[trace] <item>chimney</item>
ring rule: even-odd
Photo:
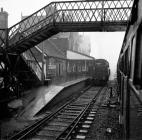
[[[1,8],[1,12],[3,12],[3,8]]]
[[[3,10],[3,8],[1,8],[0,11],[0,27],[1,29],[6,28],[8,28],[8,13]]]

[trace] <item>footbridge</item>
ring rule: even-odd
[[[89,32],[102,31],[125,31],[129,17],[131,12],[131,8],[133,4],[133,0],[89,0],[87,1],[72,1],[52,2],[19,22],[11,27],[7,29],[0,29],[0,76],[3,77],[2,88],[4,84],[4,89],[8,89],[18,95],[19,93],[19,89],[22,83],[22,88],[30,88],[29,86],[39,85],[42,81],[41,77],[43,77],[42,74],[43,74],[42,69],[33,53],[31,52],[30,48],[31,48],[43,41],[60,32],[78,32],[85,31]],[[32,68],[23,56],[22,53],[29,50],[29,54],[32,61],[33,59],[38,70],[38,73],[35,73]]]
[[[68,1],[56,2],[52,2],[46,6],[21,21],[8,29],[6,32],[6,40],[5,38],[6,43],[5,47],[7,53],[14,53],[19,54],[25,51],[39,43],[55,34],[56,34],[60,32],[79,32],[83,31],[83,32],[87,31],[91,32],[98,31],[125,31],[131,10],[133,0],[92,0],[90,1]]]

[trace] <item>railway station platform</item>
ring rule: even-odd
[[[88,139],[92,138],[93,139],[97,138],[104,139],[112,137],[117,139],[121,137],[120,133],[121,129],[121,128],[118,121],[119,121],[119,105],[115,105],[115,102],[117,102],[118,97],[116,89],[117,89],[117,84],[114,82],[108,82],[108,85],[106,86],[107,92],[98,98],[97,104],[100,106],[100,110],[99,108],[98,113],[95,118],[90,128],[90,130],[86,137]],[[31,98],[28,98],[30,97],[25,98],[25,102],[30,102],[32,103],[28,105],[31,107],[24,108],[23,113],[25,110],[25,114],[22,115],[17,117],[13,118],[5,123],[3,121],[1,129],[2,127],[2,129],[1,133],[3,137],[10,136],[11,136],[15,133],[22,130],[26,127],[29,126],[35,122],[38,117],[34,117],[33,115],[39,110],[44,108],[46,106],[43,104],[38,107],[36,103],[37,103],[35,98],[32,102],[32,98],[34,98],[33,94]],[[74,89],[80,88],[82,92],[82,90],[81,86],[85,84],[87,79],[85,77],[84,79],[80,79],[69,82],[63,84],[57,85],[52,86],[52,90],[49,92],[50,87],[47,91],[47,87],[40,87],[39,89],[35,89],[30,92],[35,94],[38,99],[38,97],[42,98],[47,94],[55,91],[57,92],[53,94],[55,95],[51,100],[51,105],[56,104],[59,109],[59,104],[65,100],[61,99],[63,96],[65,99],[65,93],[75,93]],[[113,87],[111,101],[110,98],[110,90],[112,86],[112,89]],[[31,112],[30,116],[30,112],[35,106],[37,106],[37,111],[35,107],[35,112]],[[54,97],[58,97],[59,101],[55,103]],[[49,108],[50,101],[47,103]],[[70,87],[69,92],[67,89]],[[108,102],[109,103],[111,104],[109,106]],[[33,108],[32,105],[35,105]],[[28,119],[32,119],[33,120],[28,120]],[[37,94],[35,93],[33,92],[37,92]],[[26,94],[30,95],[29,93]],[[28,115],[29,112],[29,117]]]
[[[60,84],[56,85],[44,86],[31,90],[26,93],[25,94],[21,100],[22,100],[23,106],[20,108],[22,108],[20,111],[17,115],[18,118],[26,120],[31,120],[36,119],[39,117],[34,117],[39,113],[45,108],[48,110],[49,110],[59,103],[61,102],[65,102],[63,101],[70,96],[74,96],[72,95],[76,93],[76,92],[81,90],[86,86],[87,82],[89,79],[89,77],[85,77],[87,78],[82,78],[75,80],[74,80]]]

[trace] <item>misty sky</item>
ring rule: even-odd
[[[96,58],[104,58],[108,60],[110,64],[111,70],[114,73],[115,70],[118,57],[123,40],[124,36],[124,32],[115,32],[111,33],[107,32],[104,33],[100,32],[96,33],[87,33],[85,34],[89,34],[91,42],[91,55],[95,57]],[[3,7],[5,11],[7,11],[9,14],[8,18],[9,20],[8,25],[9,27],[15,24],[19,21],[21,20],[21,16],[22,14],[24,16],[29,15],[35,12],[41,8],[53,1],[51,0],[0,0],[0,8]],[[57,0],[53,0],[55,1]]]

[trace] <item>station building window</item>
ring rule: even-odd
[[[51,57],[51,58],[48,59],[47,73],[47,76],[45,77],[55,76],[56,75],[56,71],[57,65],[56,67],[55,59]]]
[[[73,68],[73,72],[76,72],[76,65],[74,63]]]
[[[64,59],[63,64],[63,72],[66,72],[66,61]]]
[[[70,62],[68,62],[67,65],[67,72],[70,73],[71,71],[70,66]]]
[[[81,72],[81,67],[79,63],[78,68],[78,72]]]
[[[82,66],[82,72],[85,72],[86,70],[86,61],[83,61]]]

